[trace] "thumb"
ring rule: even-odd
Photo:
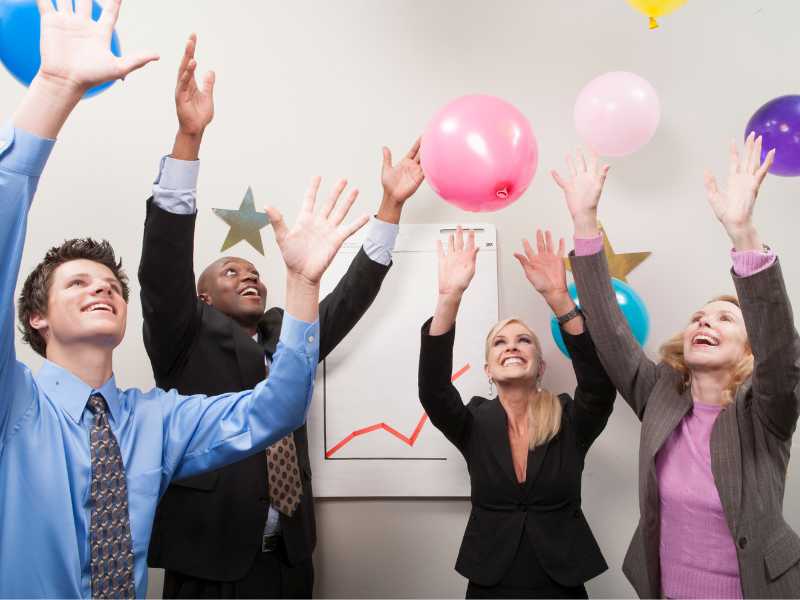
[[[390,149],[387,146],[382,147],[383,161],[383,165],[382,165],[384,169],[390,169],[392,166],[392,157]]]
[[[271,223],[275,236],[277,242],[279,243],[284,239],[287,234],[287,227],[280,211],[276,208],[272,206],[266,206],[265,211]]]
[[[119,68],[121,73],[120,78],[124,79],[130,73],[141,68],[150,62],[159,60],[159,55],[154,53],[142,53],[138,54],[117,58]]]

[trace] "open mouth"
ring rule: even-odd
[[[508,357],[504,359],[501,363],[502,366],[524,366],[525,362],[522,358],[515,356],[511,356],[513,357]]]
[[[104,312],[108,312],[112,314],[116,314],[113,306],[107,303],[103,302],[93,302],[82,309],[82,312],[96,312],[100,311]]]
[[[260,298],[260,294],[257,288],[253,286],[247,286],[239,292],[239,295],[243,297],[253,297]]]
[[[701,333],[696,335],[692,338],[692,346],[704,346],[715,347],[719,345],[719,339],[714,336],[705,333]]]

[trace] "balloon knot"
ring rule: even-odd
[[[654,17],[649,17],[649,29],[655,29],[659,27],[659,25],[657,21]]]
[[[496,195],[498,199],[502,200],[506,200],[508,198],[509,194],[507,187],[503,187],[502,189],[496,191]]]

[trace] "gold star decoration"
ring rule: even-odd
[[[240,241],[245,241],[263,256],[264,252],[260,230],[268,225],[270,221],[266,213],[255,211],[254,199],[252,190],[249,186],[238,210],[233,210],[214,208],[213,212],[231,227],[220,251],[224,251]]]
[[[652,254],[649,252],[617,253],[614,250],[602,225],[598,224],[602,236],[604,251],[606,255],[611,276],[622,281],[627,283],[627,275],[637,267]],[[571,266],[568,258],[564,258],[567,270],[571,271]]]

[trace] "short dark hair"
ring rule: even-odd
[[[61,245],[50,248],[43,259],[27,277],[18,301],[18,317],[23,338],[40,356],[45,356],[46,343],[41,333],[30,325],[30,320],[33,315],[46,315],[49,295],[53,273],[60,265],[75,260],[86,259],[106,266],[121,284],[123,298],[127,303],[129,296],[128,278],[122,267],[122,260],[117,261],[113,248],[107,240],[97,241],[90,238],[77,238],[64,241]]]

